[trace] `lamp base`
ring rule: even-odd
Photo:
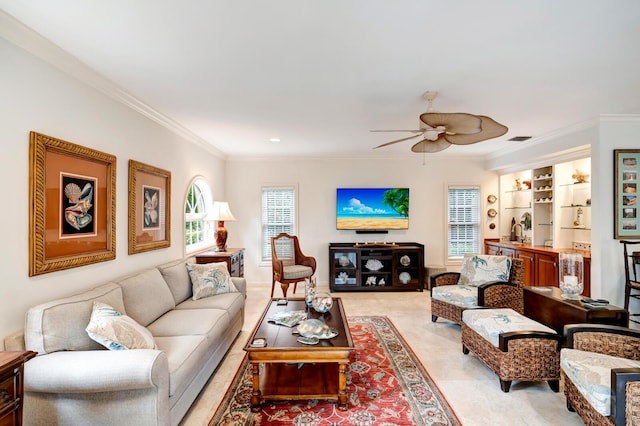
[[[222,252],[226,251],[226,242],[228,234],[227,230],[224,226],[224,221],[218,221],[218,227],[216,233],[216,245],[217,247],[215,251],[218,252]]]

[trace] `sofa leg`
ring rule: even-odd
[[[559,380],[548,380],[548,384],[552,391],[557,392],[555,393],[559,392]]]
[[[508,393],[509,392],[512,381],[508,380],[500,380],[501,390],[506,393]]]
[[[575,412],[575,409],[574,408],[569,401],[568,399],[566,402],[566,406],[568,410],[568,411],[573,412]]]
[[[433,323],[434,322],[435,324],[436,320],[437,322],[438,316],[434,315],[431,315],[431,319]]]
[[[469,354],[469,350],[463,343],[462,348],[463,355],[464,354],[466,355]]]

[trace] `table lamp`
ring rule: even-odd
[[[235,219],[229,208],[228,202],[214,201],[211,217],[212,220],[218,220],[218,225],[216,235],[216,240],[217,252],[222,252],[226,251],[226,244],[228,232],[224,226],[224,221],[234,221]]]

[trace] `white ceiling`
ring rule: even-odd
[[[640,2],[636,0],[538,0],[534,1],[492,0],[329,0],[321,1],[287,0],[256,1],[236,0],[109,0],[0,0],[0,8],[103,75],[143,102],[177,122],[230,156],[299,155],[361,155],[372,156],[409,155],[413,140],[377,150],[371,148],[405,134],[369,133],[370,129],[410,129],[418,127],[418,115],[427,108],[422,95],[427,89],[441,92],[433,105],[441,112],[465,112],[487,115],[511,129],[503,137],[469,146],[454,146],[436,155],[480,155],[515,145],[508,138],[524,135],[535,137],[525,145],[569,126],[576,125],[605,114],[640,113]],[[268,142],[271,137],[281,138],[281,143]]]

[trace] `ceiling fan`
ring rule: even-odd
[[[411,151],[421,153],[434,153],[446,149],[452,145],[467,145],[502,136],[508,131],[507,127],[486,116],[466,113],[443,113],[433,111],[432,104],[438,93],[434,91],[426,91],[422,97],[428,102],[428,111],[420,115],[419,129],[407,130],[370,130],[374,132],[410,132],[414,135],[385,143],[374,148],[376,149],[420,137],[424,138],[412,146]]]

